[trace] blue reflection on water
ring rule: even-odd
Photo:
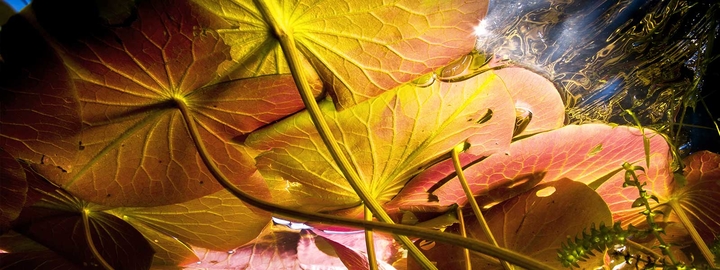
[[[23,8],[29,4],[30,0],[5,0],[4,2],[6,3],[17,12],[18,11],[19,11]]]
[[[613,96],[619,91],[622,90],[622,86],[623,82],[620,78],[617,77],[606,83],[600,88],[590,94],[589,94],[584,97],[582,97],[578,105],[581,106],[591,105],[600,102],[604,102],[608,100]]]

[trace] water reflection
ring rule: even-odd
[[[689,104],[688,100],[702,88],[706,65],[712,56],[712,44],[718,33],[718,16],[714,15],[718,6],[712,1],[609,0],[599,1],[565,0],[536,1],[516,0],[493,0],[488,15],[476,29],[478,36],[478,50],[508,58],[521,65],[547,75],[560,86],[566,104],[571,123],[602,121],[631,124],[631,120],[622,113],[626,108],[634,111],[645,125],[674,134],[677,126],[672,123],[683,120],[677,115],[681,108]]]

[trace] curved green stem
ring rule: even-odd
[[[271,27],[274,34],[279,41],[281,47],[287,61],[289,68],[300,93],[302,99],[320,136],[325,144],[338,167],[353,189],[363,202],[380,221],[393,224],[392,220],[372,195],[339,146],[321,112],[310,87],[305,77],[305,71],[300,59],[302,59],[296,45],[293,33],[278,21],[274,15],[270,7],[262,0],[255,0],[255,5],[259,9],[265,20]],[[403,244],[408,251],[418,262],[424,269],[437,269],[413,243],[410,239],[404,236],[398,236],[398,240]]]
[[[367,251],[368,261],[370,270],[378,270],[377,260],[376,257],[374,245],[374,241],[373,234],[372,230],[365,230],[366,249]],[[364,211],[365,221],[372,221],[373,218],[372,213],[367,207],[363,207]]]
[[[675,212],[681,222],[685,228],[689,233],[691,237],[702,254],[712,269],[716,269],[717,267],[715,264],[715,257],[692,223],[682,207],[676,199],[672,199],[667,203],[671,208],[673,212]]]
[[[459,224],[460,235],[463,237],[467,237],[467,236],[464,219],[461,207],[456,207],[456,213]],[[472,268],[472,264],[469,251],[467,248],[463,248],[463,254],[465,262],[465,269],[467,270],[471,270]]]
[[[407,235],[464,247],[491,256],[512,262],[516,265],[529,269],[549,270],[553,268],[526,256],[510,250],[496,247],[486,243],[452,234],[411,226],[361,220],[325,214],[307,212],[300,210],[287,208],[281,205],[265,201],[255,197],[243,191],[231,183],[229,179],[222,173],[217,165],[211,160],[209,152],[200,137],[196,122],[187,105],[183,100],[175,100],[177,106],[182,114],[190,135],[203,162],[208,170],[219,183],[232,194],[247,204],[272,213],[298,219],[315,221],[322,223],[339,225],[370,230],[376,230],[401,235]]]
[[[464,175],[462,167],[459,158],[459,153],[462,149],[463,144],[460,144],[451,150],[451,154],[454,167],[456,171],[457,176],[462,186],[463,190],[470,205],[473,211],[484,234],[488,239],[490,243],[499,248],[499,246],[488,225],[482,213],[480,208],[475,199]],[[514,268],[507,262],[503,260],[499,260],[501,264],[505,270],[510,270]]]
[[[82,209],[81,211],[86,240],[92,254],[98,261],[103,268],[107,270],[115,270],[101,255],[95,246],[92,238],[88,215],[90,210],[86,209]]]

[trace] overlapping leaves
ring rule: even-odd
[[[435,83],[428,87],[421,87],[410,84],[404,86],[342,112],[335,111],[330,102],[321,102],[321,108],[342,148],[379,202],[387,201],[394,196],[407,180],[459,143],[470,142],[471,150],[481,154],[487,154],[506,148],[512,135],[511,129],[514,118],[512,100],[498,78],[490,72],[459,83]],[[337,168],[322,142],[307,113],[300,113],[262,130],[256,131],[247,138],[247,145],[262,150],[269,150],[257,157],[257,165],[272,190],[274,199],[285,204],[310,210],[332,210],[360,205],[360,200]]]
[[[592,185],[598,186],[621,170],[624,162],[638,163],[646,160],[643,145],[643,136],[638,129],[629,127],[616,127],[600,124],[588,124],[576,126],[568,126],[514,142],[505,154],[496,154],[467,167],[465,173],[472,190],[482,205],[490,205],[512,197],[538,184],[566,178]],[[441,163],[414,178],[390,204],[402,208],[422,208],[433,209],[458,203],[464,205],[466,199],[458,181],[454,177],[454,168]],[[662,136],[646,131],[650,137],[650,149],[652,154],[664,157],[665,161],[651,164],[651,170],[664,170],[667,176],[668,146]],[[422,193],[417,190],[425,190],[430,192]]]
[[[720,233],[720,209],[713,206],[720,205],[720,172],[720,155],[706,151],[701,151],[687,157],[684,161],[686,165],[685,172],[686,184],[681,187],[675,186],[671,195],[671,199],[677,200],[690,219],[703,239],[708,242],[713,241]]]
[[[152,207],[111,209],[84,201],[41,179],[31,171],[26,171],[30,177],[31,189],[28,195],[28,202],[18,219],[13,222],[12,229],[32,239],[48,249],[50,253],[57,254],[76,265],[91,264],[99,265],[94,255],[90,254],[90,247],[85,238],[86,231],[93,235],[94,244],[100,252],[102,257],[117,269],[142,269],[151,266],[173,266],[198,261],[189,245],[215,249],[230,249],[252,241],[270,222],[270,214],[248,208],[238,199],[225,190],[193,200],[176,204]],[[39,253],[26,254],[28,263],[33,260],[42,258],[49,253],[45,251]],[[91,227],[86,229],[82,222],[83,211],[87,213]]]
[[[474,46],[473,27],[484,15],[489,1],[480,0],[468,1],[432,1],[420,3],[405,0],[387,1],[356,1],[352,0],[334,1],[262,1],[269,9],[267,14],[260,10],[256,1],[245,0],[195,1],[230,22],[231,26],[216,29],[227,44],[233,47],[232,56],[248,77],[266,74],[288,73],[288,69],[277,39],[272,35],[274,27],[281,27],[285,33],[293,36],[306,60],[312,64],[339,108],[348,108],[446,64],[471,50]]]
[[[366,256],[364,236],[362,232],[338,234],[330,234],[317,230],[293,230],[283,226],[276,225],[269,228],[255,240],[245,245],[228,250],[217,250],[193,247],[200,260],[183,266],[188,268],[213,269],[228,269],[232,268],[251,269],[333,269],[337,268],[364,269],[362,263],[348,266],[345,258],[352,257],[356,260]],[[387,269],[388,263],[395,259],[399,256],[397,246],[389,235],[374,235],[377,256],[382,269]],[[359,259],[354,261],[360,263]]]
[[[107,205],[120,206],[162,205],[190,200],[216,192],[221,188],[205,169],[186,128],[187,115],[183,116],[179,108],[184,106],[200,126],[200,135],[225,174],[248,191],[262,194],[262,182],[248,183],[254,170],[252,157],[238,145],[232,143],[233,139],[303,107],[290,75],[228,80],[234,71],[217,68],[230,60],[229,49],[218,36],[200,30],[225,26],[224,21],[187,2],[142,1],[137,8],[137,18],[126,27],[95,25],[93,32],[79,37],[75,40],[57,39],[47,35],[31,41],[51,46],[44,50],[54,61],[21,69],[27,73],[19,83],[9,79],[2,89],[12,98],[3,103],[3,113],[16,113],[30,121],[3,116],[3,143],[17,157],[30,160],[42,174],[82,198]],[[60,23],[59,18],[46,17],[37,20],[28,12],[17,19],[25,24],[23,31],[38,32],[26,25]],[[49,83],[35,81],[48,76]],[[21,50],[9,44],[5,48]],[[9,55],[16,51],[3,51]],[[44,106],[32,106],[38,102]]]
[[[29,252],[24,260],[30,261],[46,259],[50,256],[57,257],[56,254],[78,267],[98,267],[102,264],[92,252],[86,234],[92,237],[93,246],[98,249],[98,254],[111,266],[118,269],[129,268],[140,269],[150,267],[154,251],[140,233],[127,223],[105,212],[102,206],[85,202],[50,184],[28,170],[26,172],[30,186],[28,193],[28,204],[22,211],[18,219],[13,222],[12,229],[31,239],[47,248],[49,252],[43,252],[39,253]],[[86,217],[87,223],[83,222]]]
[[[594,191],[584,184],[568,179],[561,180],[539,185],[509,200],[503,202],[491,208],[484,214],[490,228],[499,245],[525,254],[554,267],[563,268],[557,258],[556,251],[566,239],[562,236],[574,236],[579,235],[592,224],[610,224],[612,220],[610,211],[601,197]],[[460,269],[465,265],[462,249],[454,246],[438,243],[431,247],[427,247],[425,252],[431,260],[436,261],[439,269]],[[472,269],[503,269],[496,259],[472,252],[471,257]],[[468,236],[488,241],[476,219],[466,217]]]

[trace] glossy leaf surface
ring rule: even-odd
[[[372,192],[381,203],[390,200],[411,176],[416,174],[456,145],[468,141],[471,146],[469,151],[487,154],[505,149],[512,135],[513,111],[512,102],[507,92],[495,75],[486,73],[459,83],[435,83],[428,87],[420,87],[409,84],[341,112],[336,112],[330,102],[321,102],[321,108],[340,145]],[[335,165],[307,113],[300,113],[248,136],[246,144],[259,150],[270,150],[257,157],[257,167],[272,189],[274,201],[295,207],[301,207],[310,211],[339,209],[360,205],[360,200]],[[492,117],[477,123],[491,111]]]
[[[298,245],[299,259],[303,265],[313,267],[330,265],[331,263],[336,264],[341,268],[354,269],[369,269],[367,251],[364,232],[360,231],[337,233],[327,233],[317,230],[301,232],[302,237]],[[391,236],[374,233],[374,246],[379,269],[394,269],[387,263],[393,261],[399,257],[399,244],[394,242]]]
[[[215,250],[197,247],[192,247],[200,260],[184,266],[188,268],[211,269],[230,269],[234,268],[245,269],[262,269],[266,270],[275,269],[302,269],[297,259],[297,246],[300,236],[297,231],[291,230],[283,226],[274,226],[268,229],[256,239],[250,243],[230,250]]]
[[[352,0],[334,1],[263,1],[274,21],[270,21],[258,8],[252,0],[224,0],[220,1],[196,0],[199,4],[228,21],[231,26],[215,29],[232,48],[232,59],[243,66],[247,76],[288,72],[284,57],[271,27],[275,25],[294,38],[298,48],[319,74],[339,108],[348,108],[435,69],[469,52],[474,47],[473,26],[484,16],[487,9],[488,1],[428,1],[421,3],[403,0],[389,1],[356,1]]]

